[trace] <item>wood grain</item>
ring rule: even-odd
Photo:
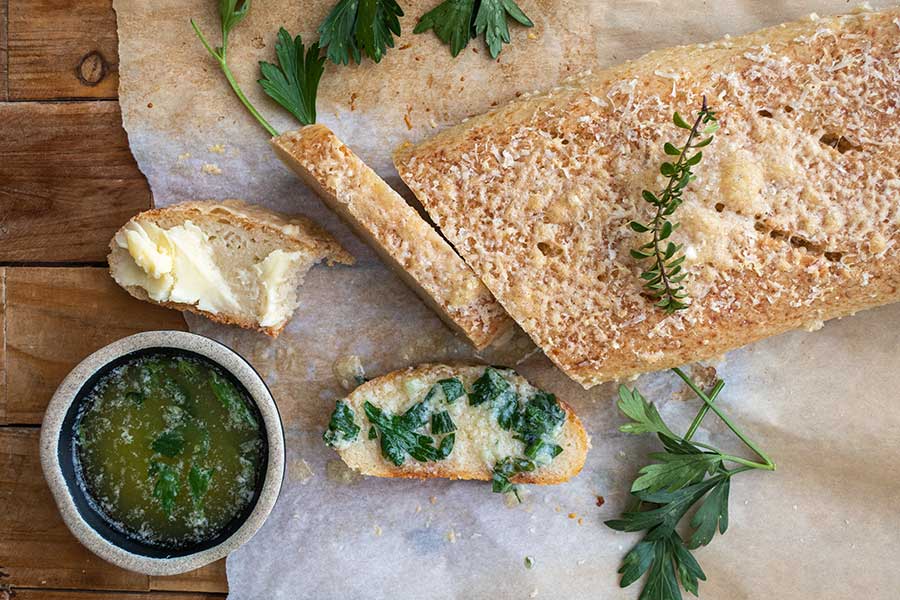
[[[8,575],[4,582],[16,587],[72,588],[145,591],[149,589],[149,577],[111,566],[88,551],[75,539],[64,525],[42,475],[39,457],[39,431],[35,428],[1,428],[0,433],[0,503],[4,508],[0,513],[0,564]]]
[[[9,37],[8,44],[9,99],[14,100],[42,100],[66,98],[117,98],[118,64],[116,22],[111,0],[8,0]]]
[[[116,230],[138,211],[149,209],[151,201],[149,189],[130,152],[117,103],[102,102],[54,103],[27,103],[0,103],[0,172],[0,262],[98,262],[105,261],[107,243]]]
[[[81,546],[64,525],[42,475],[39,456],[39,430],[35,428],[2,427],[0,431],[0,506],[5,507],[0,513],[0,565],[8,577],[2,581],[15,587],[41,587],[75,589],[134,590],[163,590],[223,593],[227,591],[223,560],[188,574],[169,577],[149,577],[120,569],[103,561]],[[160,598],[181,598],[162,594]],[[141,599],[158,597],[140,595]]]
[[[7,31],[8,33],[7,20],[8,0],[0,0],[0,101],[4,101],[8,99],[8,74],[7,65],[8,61],[7,56],[8,54]]]
[[[40,424],[45,408],[57,385],[73,366],[92,352],[117,339],[140,331],[162,329],[187,329],[181,313],[139,301],[130,296],[113,282],[105,268],[17,267],[6,269],[6,299],[4,311],[6,338],[7,385],[5,398],[0,398],[0,424]]]

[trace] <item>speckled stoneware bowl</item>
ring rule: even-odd
[[[63,381],[52,398],[43,420],[40,443],[42,469],[65,523],[75,536],[89,549],[102,558],[122,568],[150,575],[169,575],[190,571],[220,559],[249,540],[261,526],[272,510],[281,487],[284,473],[285,453],[283,428],[274,399],[260,376],[244,358],[218,342],[199,335],[178,331],[154,331],[129,336],[98,350],[75,367]],[[210,360],[232,376],[249,393],[259,412],[267,446],[254,499],[218,536],[205,542],[175,550],[162,549],[136,540],[113,528],[92,508],[84,491],[77,481],[74,453],[74,427],[80,406],[96,381],[111,369],[137,356],[152,353],[195,354]]]

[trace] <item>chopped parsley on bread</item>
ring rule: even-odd
[[[449,327],[466,338],[478,349],[484,348],[512,326],[512,321],[484,285],[447,242],[395,191],[342,142],[333,132],[323,125],[315,124],[272,138],[273,148],[282,161],[302,179],[392,268]]]
[[[565,482],[580,473],[590,442],[579,420],[570,407],[547,392],[539,390],[511,369],[465,365],[424,364],[393,372],[363,384],[337,404],[324,436],[326,442],[337,450],[346,465],[363,474],[384,477],[492,480],[494,490],[500,492],[514,491],[515,483],[555,484]]]
[[[825,321],[900,299],[900,121],[898,117],[900,8],[823,18],[817,17],[715,42],[662,50],[616,67],[575,77],[547,93],[524,97],[444,131],[419,144],[402,147],[395,155],[397,170],[441,230],[513,318],[563,371],[584,386],[715,357],[733,348],[795,328],[817,328]],[[722,126],[713,143],[703,149],[703,163],[685,193],[671,241],[684,245],[685,290],[692,306],[669,316],[644,294],[639,263],[629,252],[644,242],[629,226],[630,221],[645,222],[650,216],[640,190],[660,188],[664,143],[673,141],[672,114],[678,110],[686,117],[700,107],[704,94]]]
[[[110,243],[109,264],[112,278],[134,297],[173,308],[195,312],[218,322],[259,330],[273,337],[277,336],[287,323],[298,305],[297,289],[307,271],[318,262],[353,264],[353,258],[326,232],[307,218],[284,215],[235,200],[220,201],[191,201],[143,212],[135,216],[118,231]]]

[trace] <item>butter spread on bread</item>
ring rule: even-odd
[[[257,329],[275,337],[290,318],[298,303],[296,289],[308,269],[321,260],[351,264],[353,258],[326,232],[305,218],[289,217],[233,200],[221,202],[188,202],[140,213],[118,231],[110,244],[109,264],[113,279],[135,297],[165,305],[202,314],[214,320]]]
[[[506,459],[530,461],[534,469],[511,477],[513,483],[553,484],[567,481],[581,471],[589,445],[588,438],[579,420],[570,407],[553,396],[536,388],[511,369],[464,365],[425,364],[393,372],[363,384],[338,404],[325,436],[347,465],[363,474],[385,477],[436,478],[491,480],[496,466]],[[394,434],[418,440],[419,446],[408,451],[403,441],[389,439]],[[407,420],[407,427],[392,433],[389,423]]]
[[[401,147],[395,155],[396,168],[442,231],[516,321],[563,371],[584,386],[712,357],[752,341],[800,327],[815,328],[830,319],[900,299],[900,9],[823,18],[816,17],[717,42],[658,51],[617,67],[579,76],[546,93],[525,97],[447,130],[418,145]],[[678,139],[671,116],[696,114],[705,95],[722,125],[686,193],[672,240],[685,245],[686,290],[692,301],[690,308],[668,316],[642,294],[641,267],[628,253],[643,241],[627,224],[649,218],[641,189],[660,189],[664,143]]]
[[[352,227],[451,328],[465,337],[477,348],[483,348],[512,326],[512,322],[484,285],[453,249],[413,208],[324,125],[316,124],[272,138],[272,144],[278,156],[322,198],[324,202]]]

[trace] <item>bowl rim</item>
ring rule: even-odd
[[[285,465],[285,440],[282,422],[274,398],[260,375],[245,358],[219,341],[198,334],[175,330],[158,330],[139,333],[122,338],[95,351],[73,368],[60,384],[47,407],[42,424],[40,436],[40,456],[43,473],[66,526],[83,545],[104,560],[125,569],[149,575],[174,575],[194,570],[224,557],[245,543],[257,532],[273,509],[283,482]],[[264,479],[255,506],[236,530],[217,545],[192,553],[169,557],[151,557],[126,550],[114,544],[97,532],[80,514],[59,460],[60,439],[65,418],[84,385],[95,373],[122,356],[154,348],[190,351],[203,356],[232,374],[244,387],[255,403],[260,413],[268,446],[267,461],[262,475]]]

